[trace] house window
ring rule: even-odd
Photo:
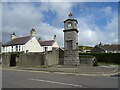
[[[5,49],[6,53],[7,51],[7,46]]]
[[[21,46],[19,44],[19,52],[21,50]]]
[[[16,51],[18,51],[18,45],[16,45]]]
[[[5,51],[5,47],[3,47],[3,53]]]
[[[117,51],[112,51],[115,53],[117,53]]]
[[[45,47],[44,50],[47,51],[48,49],[48,47]]]
[[[107,49],[105,52],[106,53],[108,53]]]
[[[26,53],[30,52],[28,51],[30,50],[26,50]]]
[[[11,51],[13,52],[13,45]]]
[[[5,52],[7,52],[7,47],[5,47]]]

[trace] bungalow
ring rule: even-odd
[[[11,34],[11,40],[6,43],[3,45],[2,46],[2,53],[11,52],[26,52],[24,53],[31,52],[42,52],[43,50],[41,46],[37,40],[35,36],[36,34],[36,33],[35,29],[32,28],[30,32],[30,35],[28,36],[20,37],[16,37],[15,33]]]
[[[120,45],[103,45],[99,44],[101,45],[97,45],[90,51],[93,53],[120,53]]]

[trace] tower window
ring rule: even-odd
[[[72,40],[65,41],[67,42],[67,50],[71,50],[73,48],[72,44]]]

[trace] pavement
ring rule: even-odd
[[[68,67],[64,66],[58,65],[47,67],[36,67],[38,66],[34,67],[25,67],[21,66],[23,67],[18,66],[14,67],[7,67],[9,66],[5,67],[2,67],[3,71],[4,69],[11,70],[22,70],[33,71],[37,71],[41,72],[39,71],[53,73],[63,74],[78,75],[82,75],[97,76],[120,76],[119,67],[118,65],[114,65],[104,66],[102,65],[98,66],[94,66],[83,64],[79,65],[78,67],[74,67],[66,66]]]

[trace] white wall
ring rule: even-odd
[[[55,43],[51,46],[54,48],[59,48],[59,46],[56,40]]]
[[[43,53],[45,51],[45,47],[47,47],[47,51],[52,51],[52,48],[59,48],[59,46],[56,40],[55,43],[51,46],[42,46],[43,48]]]
[[[32,37],[25,45],[18,45],[18,51],[17,52],[21,52],[24,51],[24,52],[27,52],[28,51],[28,52],[44,52],[45,51],[45,47],[47,47],[47,51],[51,51],[52,50],[52,48],[59,48],[59,46],[56,40],[55,43],[52,46],[43,46],[42,48],[41,46],[35,37]],[[3,47],[2,47],[2,52],[16,52],[16,46],[13,46],[13,51],[12,51],[12,46],[6,46],[4,51],[3,51]],[[20,47],[19,46],[20,46]],[[20,48],[20,49],[19,49]]]
[[[39,43],[35,37],[33,37],[24,45],[17,45],[18,46],[18,50],[16,51],[16,45],[14,46],[13,47],[13,51],[12,50],[12,46],[5,46],[3,51],[3,46],[2,49],[3,54],[4,52],[22,52],[22,51],[26,52],[27,49],[29,53],[30,52],[43,52],[43,47],[41,47]]]
[[[41,47],[39,43],[35,37],[32,37],[24,46],[24,48],[23,46],[25,53],[28,49],[28,52],[43,52],[43,47]]]
[[[52,46],[42,46],[43,48],[43,53],[45,51],[45,47],[47,47],[47,51],[52,51]]]
[[[12,50],[12,46],[8,46],[2,47],[2,52],[21,52],[23,51],[22,47],[23,49],[23,45],[17,45],[13,46],[13,48]],[[16,46],[18,46],[18,50],[16,51]]]

